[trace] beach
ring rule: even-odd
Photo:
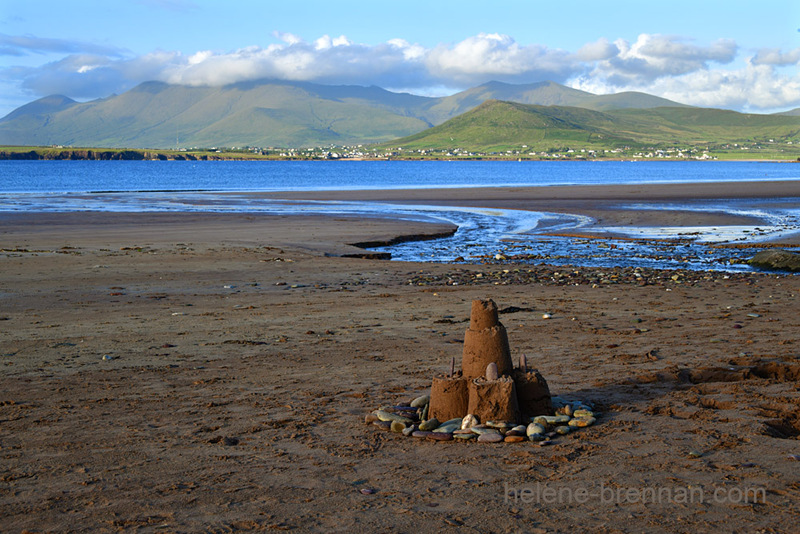
[[[491,532],[791,532],[800,507],[797,479],[800,426],[797,298],[800,278],[789,274],[574,268],[522,265],[409,263],[346,256],[365,252],[353,244],[446,235],[452,225],[373,217],[197,213],[73,213],[0,213],[0,326],[0,459],[0,524],[5,531],[211,531],[424,532],[433,530]],[[433,378],[459,362],[472,300],[490,298],[497,302],[515,362],[521,353],[546,378],[553,396],[592,403],[600,414],[595,425],[553,440],[553,445],[437,442],[401,436],[364,423],[367,413],[426,394]],[[313,200],[358,200],[539,210],[590,216],[601,226],[735,224],[753,220],[723,213],[619,209],[619,205],[671,202],[691,205],[711,198],[798,199],[797,181],[728,184],[252,193],[253,197]],[[784,237],[780,243],[798,244],[797,235]]]

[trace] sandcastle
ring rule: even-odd
[[[525,355],[520,357],[519,366],[514,368],[511,357],[506,329],[499,321],[497,306],[491,299],[472,301],[470,325],[465,334],[461,370],[457,371],[452,361],[449,374],[433,378],[427,417],[444,421],[474,415],[481,421],[499,421],[526,423],[536,416],[554,414],[550,392],[546,381],[536,369],[529,369]]]

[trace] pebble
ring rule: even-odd
[[[526,429],[526,433],[529,437],[534,434],[543,434],[546,432],[546,428],[544,425],[537,423],[530,423]]]
[[[491,443],[497,443],[503,441],[503,437],[500,433],[496,432],[491,432],[482,434],[477,437],[478,442]]]
[[[428,420],[421,423],[419,427],[421,431],[430,431],[440,426],[440,423],[437,418],[433,418]]]
[[[547,438],[546,436],[540,433],[533,433],[528,436],[529,441],[534,442],[542,442],[548,439]]]
[[[382,429],[383,430],[390,430],[391,426],[391,422],[387,421],[376,420],[373,424],[374,425]]]
[[[460,429],[458,425],[454,424],[450,424],[442,425],[439,427],[433,430],[433,432],[438,433],[447,433],[451,434],[455,431]]]
[[[571,427],[565,425],[561,425],[561,426],[556,427],[555,432],[558,434],[564,435],[568,434],[571,430]]]
[[[585,418],[594,417],[595,415],[592,411],[585,409],[579,409],[574,411],[573,416],[573,417],[578,418]]]
[[[488,427],[499,429],[503,430],[511,428],[515,426],[514,424],[502,421],[489,421],[484,424]]]
[[[569,421],[568,425],[571,427],[576,427],[581,428],[590,426],[595,423],[596,419],[593,417],[589,417],[587,418],[576,418]]]
[[[437,432],[432,432],[428,434],[427,439],[437,441],[449,441],[453,440],[453,433]]]
[[[479,435],[470,432],[470,433],[455,434],[454,432],[453,437],[455,439],[464,440],[468,440],[477,439]]]
[[[393,432],[398,433],[402,433],[406,428],[406,424],[403,423],[398,421],[392,421],[390,424],[390,431]]]
[[[430,398],[427,394],[422,396],[418,397],[411,401],[410,406],[414,408],[419,408],[423,407],[429,403]]]
[[[475,433],[470,429],[458,429],[453,432],[454,435],[471,435],[476,436],[479,435]]]
[[[102,360],[105,361],[109,361],[113,360],[113,356],[106,354],[102,356]]]
[[[463,419],[461,418],[454,418],[441,423],[442,427],[443,425],[447,425],[456,424],[460,428]]]
[[[377,421],[379,421],[378,417],[374,413],[370,413],[365,416],[365,424],[371,424]]]
[[[418,426],[416,425],[410,425],[412,426],[405,427],[402,431],[403,435],[406,436],[411,436],[414,432],[418,430]]]
[[[470,429],[473,433],[480,434],[494,433],[498,433],[497,429],[486,427],[488,426],[482,425],[477,425],[470,428]]]
[[[462,421],[461,428],[464,429],[468,429],[481,423],[480,422],[478,417],[472,414],[467,414]]]
[[[499,376],[499,372],[496,363],[492,362],[486,366],[485,376],[487,381],[493,381],[498,380]]]
[[[522,436],[516,435],[506,435],[503,441],[507,443],[515,443],[524,441],[526,439]]]
[[[552,441],[547,439],[539,442],[539,446],[543,446],[542,447],[551,445],[552,443]]]
[[[391,413],[384,410],[377,410],[373,413],[382,421],[387,421],[389,422],[396,421],[407,424],[412,424],[412,420],[406,417]]]
[[[541,425],[545,427],[549,424],[547,420],[548,416],[537,416],[532,419],[532,423],[536,423]]]
[[[518,425],[513,427],[510,431],[511,432],[520,433],[521,435],[526,433],[527,427],[524,425]]]
[[[431,432],[419,430],[412,432],[412,437],[417,438],[427,438],[432,432]]]

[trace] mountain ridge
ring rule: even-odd
[[[0,120],[0,145],[56,145],[155,148],[206,146],[308,147],[312,146],[378,143],[418,133],[466,112],[488,100],[500,100],[559,105],[578,105],[586,108],[613,109],[625,107],[687,106],[642,93],[615,95],[595,95],[548,81],[522,85],[491,82],[445,97],[428,97],[388,91],[377,86],[331,85],[273,80],[257,80],[218,87],[174,85],[156,81],[143,83],[122,94],[82,103],[64,96],[52,95],[21,106]]]

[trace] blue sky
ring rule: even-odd
[[[356,2],[347,0],[282,2],[177,0],[72,1],[0,0],[0,117],[26,102],[51,94],[62,94],[80,100],[102,98],[150,80],[199,85],[220,85],[249,79],[274,78],[336,84],[378,85],[388,89],[426,95],[448,94],[493,80],[522,83],[550,80],[599,94],[635,89],[689,104],[756,112],[772,112],[800,107],[800,4],[797,0],[727,1],[708,0],[636,1],[454,1]]]

